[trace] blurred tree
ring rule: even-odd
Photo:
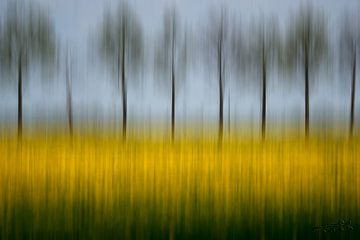
[[[123,137],[126,138],[127,120],[127,80],[126,80],[128,72],[135,72],[140,66],[143,49],[143,45],[142,28],[137,16],[130,6],[125,2],[121,2],[117,12],[113,15],[106,13],[100,31],[100,54],[107,64],[115,65],[118,70],[118,77],[121,82],[122,105],[123,117],[122,125]]]
[[[251,35],[251,39],[249,39],[249,51],[248,64],[249,64],[259,70],[260,70],[262,90],[261,99],[261,127],[262,137],[265,138],[266,128],[266,120],[267,86],[267,76],[269,67],[272,67],[278,63],[281,58],[280,56],[281,52],[281,39],[279,27],[278,22],[274,19],[262,19],[250,27]]]
[[[186,34],[182,34],[182,30],[179,21],[178,16],[174,8],[165,10],[163,25],[163,29],[156,50],[156,67],[160,72],[163,76],[159,79],[165,79],[167,83],[171,83],[171,134],[172,140],[174,140],[175,128],[176,100],[176,87],[180,81],[183,82],[185,77],[184,74],[186,70],[187,60],[187,45]]]
[[[246,41],[245,35],[247,35],[243,30],[241,24],[234,21],[229,28],[231,29],[229,35],[229,42],[231,50],[228,54],[230,54],[229,59],[231,60],[229,65],[232,71],[235,75],[235,80],[239,82],[244,82],[248,79],[245,77],[248,70],[250,54],[249,53],[249,45],[248,47],[250,41]],[[230,114],[231,109],[230,100],[231,100],[230,95],[230,91],[229,89],[228,102],[228,126],[229,138],[231,133],[231,124],[230,120],[231,112]]]
[[[223,133],[224,113],[223,115],[224,103],[224,89],[225,65],[226,65],[225,61],[229,56],[230,51],[231,53],[231,40],[229,34],[229,29],[226,12],[223,7],[218,14],[214,12],[210,13],[210,25],[208,33],[206,39],[206,49],[210,63],[215,63],[218,76],[219,103],[219,141],[222,141]]]
[[[310,120],[309,111],[309,74],[318,70],[320,64],[325,58],[328,52],[328,43],[327,28],[324,17],[321,12],[317,12],[312,9],[310,5],[305,6],[301,6],[299,11],[295,18],[291,20],[288,31],[287,42],[286,47],[287,51],[287,64],[291,67],[297,67],[300,65],[304,71],[305,91],[305,134],[307,138],[309,134],[309,118]]]
[[[353,24],[358,20],[357,16],[352,18],[351,19],[351,14],[347,13],[344,17],[341,24],[340,43],[340,57],[341,61],[340,62],[343,68],[345,67],[351,71],[351,83],[350,116],[350,123],[349,134],[351,138],[353,134],[354,125],[355,105],[356,73],[357,57],[359,53],[359,48],[358,46],[360,42],[360,29],[358,24]]]
[[[67,110],[68,124],[71,137],[73,134],[73,121],[72,102],[72,92],[70,76],[70,63],[71,65],[70,58],[71,57],[69,51],[70,50],[67,50],[65,62],[66,74],[66,108]]]
[[[14,1],[9,1],[7,5],[7,11],[4,20],[2,38],[0,42],[2,70],[9,71],[16,69],[18,76],[18,134],[20,138],[22,135],[22,128],[23,116],[22,112],[23,92],[23,75],[27,72],[29,65],[37,63],[43,65],[50,66],[53,62],[55,54],[55,37],[54,28],[48,16],[38,8],[33,5],[28,5],[22,2]]]

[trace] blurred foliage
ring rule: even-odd
[[[285,46],[286,50],[285,52],[286,56],[284,61],[285,65],[285,69],[293,69],[299,67],[305,68],[305,62],[307,59],[310,73],[318,70],[320,65],[328,56],[329,50],[330,52],[329,45],[327,23],[323,13],[312,8],[311,5],[302,5],[295,16],[291,17],[287,32],[287,41]]]
[[[20,60],[23,69],[27,70],[30,64],[40,63],[48,68],[54,64],[55,58],[55,50],[56,38],[53,24],[48,15],[38,6],[33,3],[25,3],[21,1],[9,1],[7,5],[7,10],[2,20],[2,26],[0,29],[0,61],[3,71],[10,71],[17,70]]]
[[[272,17],[268,18],[261,18],[257,21],[252,21],[250,29],[252,29],[253,34],[249,35],[247,40],[249,44],[247,51],[249,51],[247,61],[247,68],[254,69],[253,72],[261,72],[261,68],[263,60],[264,59],[267,68],[272,69],[277,66],[280,61],[281,61],[282,53],[283,40],[281,36],[281,32],[276,18]]]
[[[215,75],[217,79],[219,75],[223,75],[223,83],[225,83],[226,76],[225,75],[231,65],[232,54],[235,53],[232,48],[231,29],[231,25],[229,24],[228,11],[225,6],[221,6],[220,10],[216,9],[211,9],[209,13],[208,27],[205,30],[202,41],[203,45],[204,57],[204,61],[207,67],[211,70],[215,69]],[[221,66],[222,72],[219,74],[220,68],[219,63]]]
[[[156,77],[159,81],[161,87],[163,85],[168,88],[171,84],[172,62],[172,57],[174,57],[174,71],[176,82],[177,90],[179,85],[181,86],[185,81],[188,62],[188,41],[186,33],[184,27],[183,27],[178,14],[174,7],[165,10],[163,20],[163,27],[159,36],[158,42],[156,41],[154,61],[155,67]],[[174,48],[174,53],[172,53],[172,48]]]
[[[130,73],[134,73],[139,70],[142,59],[143,47],[143,36],[142,27],[138,17],[135,12],[126,1],[121,1],[116,11],[112,13],[110,9],[106,12],[101,26],[98,31],[99,35],[99,52],[102,59],[105,62],[107,66],[112,68],[117,75],[121,69],[121,59],[124,43],[125,45],[125,64]]]
[[[346,12],[341,21],[340,24],[339,48],[340,52],[340,64],[341,70],[346,69],[351,69],[352,67],[353,58],[359,56],[360,52],[360,25],[359,20],[360,20],[358,16],[350,13],[351,12]]]

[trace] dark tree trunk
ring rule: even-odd
[[[22,58],[21,53],[19,57],[18,68],[18,137],[22,138]]]
[[[72,99],[70,82],[69,69],[69,64],[70,63],[66,62],[66,85],[67,103],[67,108],[68,124],[69,130],[71,137],[73,134],[73,124],[72,107]]]
[[[231,115],[231,108],[230,99],[230,95],[229,93],[228,100],[228,129],[229,139],[231,136],[231,119],[230,121]]]
[[[263,140],[265,138],[266,128],[266,92],[267,94],[266,87],[267,82],[266,75],[267,75],[266,70],[266,65],[264,44],[263,42],[262,55],[262,125],[262,136]]]
[[[174,140],[175,134],[175,81],[174,72],[172,75],[172,96],[171,113],[171,128],[172,140]]]
[[[218,50],[218,61],[219,81],[219,141],[222,141],[223,135],[223,77],[222,70],[223,72],[222,65],[222,57],[223,51],[222,47],[223,43],[223,23],[221,19],[221,21],[220,32]]]
[[[308,52],[309,51],[305,50],[305,66],[304,64],[305,72],[305,135],[307,139],[309,135],[309,65]]]
[[[172,64],[171,68],[172,74],[172,87],[171,107],[171,134],[172,140],[174,140],[175,130],[175,74],[174,57],[174,53],[175,29],[175,24],[173,21],[172,36]]]
[[[122,73],[121,77],[122,89],[122,101],[123,119],[122,126],[123,136],[124,140],[126,138],[127,122],[127,98],[126,89],[125,70],[125,58],[126,40],[125,33],[126,35],[125,27],[125,23],[124,23],[122,35],[122,42],[123,40],[122,47]]]
[[[355,106],[355,93],[356,75],[356,52],[354,55],[352,71],[352,77],[351,94],[351,101],[350,118],[350,137],[354,136],[353,135],[354,124]]]

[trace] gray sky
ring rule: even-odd
[[[301,3],[310,3],[314,6],[323,9],[331,17],[337,17],[344,12],[345,8],[354,10],[360,8],[360,1],[356,0],[315,0],[311,1],[295,0],[194,0],[130,0],[129,3],[134,7],[141,18],[145,29],[150,33],[158,29],[159,23],[161,23],[164,6],[175,4],[184,21],[188,21],[192,24],[202,23],[207,16],[209,9],[219,7],[223,5],[227,6],[231,15],[235,15],[245,20],[252,16],[256,17],[260,15],[273,15],[277,16],[283,21],[297,9]],[[48,7],[52,15],[55,20],[58,32],[66,39],[83,39],[100,22],[105,8],[108,7],[112,9],[116,8],[118,0],[31,0],[40,2],[44,7]]]
[[[111,118],[120,119],[120,99],[116,90],[109,80],[111,78],[101,66],[90,65],[85,58],[89,36],[94,33],[101,22],[105,8],[115,9],[120,1],[114,0],[27,0],[39,2],[44,8],[49,10],[50,15],[54,20],[57,34],[62,43],[69,43],[76,57],[77,70],[73,77],[73,94],[75,115],[90,114],[96,111],[100,112],[101,118]],[[187,22],[189,26],[198,29],[206,25],[210,9],[220,8],[223,3],[228,9],[229,15],[234,16],[244,22],[260,16],[277,16],[281,24],[286,25],[289,16],[293,15],[301,4],[310,2],[314,6],[323,10],[330,20],[330,35],[334,34],[332,30],[336,30],[335,25],[341,15],[347,10],[360,12],[360,0],[316,0],[312,1],[292,0],[157,0],[131,0],[130,3],[141,19],[145,32],[147,41],[152,42],[162,23],[163,11],[165,6],[175,4],[183,21]],[[217,91],[216,86],[205,81],[206,75],[199,71],[193,71],[188,76],[189,85],[183,88],[177,96],[177,117],[186,119],[190,116],[197,118],[204,116],[208,119],[217,120]],[[25,120],[44,115],[65,114],[65,91],[63,74],[59,74],[54,82],[47,87],[32,83],[24,92],[24,108]],[[152,74],[144,73],[143,78],[144,85],[135,90],[129,89],[129,103],[130,115],[146,118],[167,119],[169,114],[168,96],[159,94],[157,89],[152,85],[153,78]],[[338,82],[339,78],[337,70],[332,70],[332,74],[329,78],[334,83],[312,89],[311,107],[313,113],[318,113],[318,110],[331,109],[330,114],[339,118],[348,116],[348,87],[339,87]],[[269,90],[268,110],[270,119],[288,119],[290,115],[302,118],[303,104],[303,89],[295,86],[291,89],[278,89],[275,85],[270,83]],[[228,92],[232,98],[230,107],[233,118],[252,122],[259,117],[259,94],[257,89],[232,88],[225,91],[225,116],[227,107]],[[16,91],[6,91],[2,89],[0,99],[0,111],[14,121],[16,118]],[[0,0],[0,8],[4,6],[5,0]],[[277,78],[282,76],[269,76],[270,80]],[[33,76],[28,81],[35,81]]]

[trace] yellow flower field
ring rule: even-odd
[[[179,140],[174,143],[163,140],[141,140],[129,139],[125,142],[115,137],[76,136],[72,139],[65,136],[23,138],[22,142],[12,138],[2,138],[0,142],[0,239],[306,239],[330,237],[347,239],[359,236],[360,185],[360,139],[347,140],[333,137],[323,138],[311,138],[306,142],[300,138],[269,139],[265,141],[243,138],[224,140],[221,145],[212,139]],[[316,227],[337,222],[339,229],[316,229]]]

